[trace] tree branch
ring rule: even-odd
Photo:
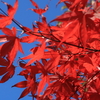
[[[56,42],[62,42],[55,37],[56,39],[51,38],[44,36],[42,35],[44,34],[46,33],[38,32],[31,32],[33,31],[30,32],[26,31],[23,27],[23,25],[19,23],[19,22],[14,19],[11,20],[20,28],[25,32],[27,32],[32,35],[34,35],[40,37],[44,37],[45,39],[49,39]],[[65,42],[63,42],[64,44],[73,46],[79,48],[85,49],[95,52],[100,52],[100,50],[88,48],[84,48],[83,46],[79,46],[71,43]],[[0,7],[0,9],[4,14],[4,15],[8,16],[8,14],[6,14]],[[38,33],[43,34],[41,35],[35,34],[33,33]]]

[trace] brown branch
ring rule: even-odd
[[[84,48],[83,46],[79,46],[71,43],[68,43],[68,42],[63,42],[64,44],[71,45],[71,46],[74,46],[78,48],[86,49],[91,51],[94,51],[94,52],[100,52],[100,50],[97,50],[98,49]],[[51,38],[44,36],[43,35],[41,36],[41,35],[33,34],[36,33],[36,32],[28,32],[29,33],[36,36],[43,37],[47,39],[49,39],[56,42],[62,42],[56,38],[56,39]],[[24,30],[22,27],[20,27],[24,32],[27,32],[27,31]],[[43,32],[42,34],[44,34]],[[38,32],[37,32],[38,33]],[[41,32],[40,33],[41,33]]]

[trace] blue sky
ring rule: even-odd
[[[11,88],[11,86],[21,81],[24,81],[24,78],[22,77],[17,75],[18,73],[18,71],[19,73],[21,69],[18,67],[17,66],[16,72],[13,78],[4,83],[0,84],[0,100],[17,100],[17,99],[20,95],[24,89],[25,88],[17,88],[15,87]],[[18,21],[23,25],[27,27],[32,28],[32,24],[34,21],[38,21],[38,14],[37,14],[32,11],[28,9],[30,8],[34,8],[31,3],[30,0],[19,0],[19,7],[17,12],[14,18]],[[61,4],[56,7],[56,5],[59,0],[34,0],[35,1],[36,1],[40,8],[44,8],[48,3],[48,1],[50,1],[49,8],[49,9],[46,13],[42,14],[47,18],[48,23],[49,22],[53,19],[62,14],[64,12],[61,10],[61,6],[62,8],[63,4]],[[25,55],[23,55],[20,53],[18,53],[17,57],[22,57],[27,55],[31,52],[29,52],[29,48],[31,48],[36,45],[32,44],[26,45],[28,44],[23,44],[23,48],[25,51]],[[0,2],[0,8],[2,8],[6,13],[7,8],[5,4],[4,6],[4,4]],[[14,4],[15,0],[3,0],[3,1],[8,3],[12,5]],[[31,97],[27,96],[25,96],[25,97],[20,100],[32,100]],[[13,23],[8,27],[15,27],[17,26]],[[55,24],[54,22],[52,25]],[[19,29],[18,26],[17,29]]]

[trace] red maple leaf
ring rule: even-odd
[[[35,2],[31,0],[30,0],[33,6],[35,6],[36,9],[29,9],[31,10],[40,15],[41,15],[47,11],[48,10],[48,6],[47,6],[43,9],[39,8],[39,7],[36,2]]]
[[[32,64],[34,61],[39,60],[43,57],[45,46],[45,40],[40,47],[37,47],[30,51],[32,51],[32,54],[29,55],[25,57],[24,57],[20,59],[26,60],[24,59],[31,59],[26,65],[26,66]]]
[[[2,1],[3,3],[7,5],[8,9],[8,16],[4,15],[0,16],[0,28],[3,28],[8,25],[11,24],[13,18],[18,8],[18,0],[16,0],[15,5],[14,3],[14,7],[13,7],[5,2]]]
[[[0,83],[4,83],[5,82],[11,78],[12,78],[15,72],[15,66],[11,64],[9,67],[9,62],[10,64],[9,60],[5,60],[4,58],[0,58],[0,66],[3,66],[1,67],[0,68],[0,76],[2,76],[1,81],[0,79]]]
[[[5,57],[6,56],[9,60],[11,65],[14,60],[18,51],[18,50],[23,53],[24,53],[21,46],[20,41],[20,40],[17,36],[16,38],[17,31],[16,33],[16,29],[14,26],[11,31],[9,28],[3,28],[2,31],[5,35],[0,35],[0,36],[2,39],[3,37],[2,42],[4,38],[4,42],[6,39],[7,42],[1,45],[0,50],[0,55],[1,57]]]
[[[29,74],[26,79],[28,80],[26,81],[22,81],[12,86],[13,87],[25,88],[21,94],[18,100],[21,98],[22,98],[31,92],[33,95],[34,97],[34,93],[35,94],[37,89],[38,83],[36,82],[35,81]]]

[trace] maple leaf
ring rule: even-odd
[[[34,51],[36,52],[32,51],[33,53],[25,57],[21,58],[21,59],[25,60],[26,59],[32,59],[25,65],[27,66],[34,62],[34,61],[39,60],[43,57],[45,46],[45,40],[40,47],[36,48],[38,50]]]
[[[8,9],[8,16],[3,15],[1,16],[0,17],[0,28],[3,28],[8,25],[11,24],[13,18],[18,8],[18,0],[16,0],[14,6],[15,7],[13,7],[5,2],[2,1],[3,3],[7,5]]]
[[[81,38],[81,43],[84,48],[86,47],[88,35],[88,31],[86,30],[90,29],[88,30],[92,29],[90,30],[96,30],[97,28],[93,20],[94,19],[93,10],[91,10],[91,9],[87,7],[88,8],[85,8],[81,11],[77,11],[67,12],[60,16],[59,16],[55,19],[50,22],[57,21],[64,22],[59,26],[61,27],[65,27],[65,29],[63,28],[64,29],[60,31],[62,31],[67,30],[66,24],[65,24],[66,22],[69,27],[70,25],[70,23],[75,21],[76,20],[78,24],[77,28],[74,28],[73,31],[75,31],[75,29],[78,33],[79,34],[74,34],[74,32],[71,33],[73,33],[72,36],[72,38],[70,35],[66,35],[69,36],[69,40],[68,40],[64,37],[65,40],[68,41],[70,40],[71,43],[71,39],[74,40],[75,39],[76,40],[78,39],[74,37],[76,36],[73,37],[73,35],[75,35],[80,38]],[[59,38],[62,36],[57,37],[59,36],[56,36],[60,34],[59,33],[62,33],[60,32],[58,33],[57,31],[57,33],[53,32],[55,33],[52,32],[53,35],[57,38],[61,40],[61,38]]]
[[[56,79],[48,85],[50,86],[48,86],[46,92],[45,90],[44,96],[55,93],[56,95],[59,94],[61,98],[61,96],[64,96],[65,97],[70,95],[67,95],[73,92],[74,92],[74,87],[72,87],[72,85],[69,80],[68,81],[65,77],[64,79],[63,76],[56,75],[58,76],[58,79],[54,78]],[[70,91],[65,91],[68,90]]]
[[[41,34],[44,36],[48,36],[50,33],[50,26],[47,24],[46,17],[42,16],[42,22],[40,22],[36,21],[37,26],[39,31],[41,31]]]
[[[14,60],[18,51],[18,50],[23,53],[24,53],[21,46],[20,41],[20,39],[16,37],[16,32],[17,34],[16,30],[17,29],[13,27],[11,31],[9,28],[4,28],[2,29],[3,33],[7,34],[4,36],[5,35],[1,36],[6,38],[8,42],[5,43],[1,45],[0,49],[1,51],[0,52],[0,56],[5,57],[3,56],[7,56],[8,60],[9,58],[10,64],[14,61]]]
[[[48,6],[47,5],[44,9],[38,8],[40,7],[36,4],[38,3],[33,2],[35,1],[30,0],[33,6],[35,6],[36,9],[29,9],[31,10],[40,15],[41,15],[47,11],[48,10]]]
[[[47,7],[43,9],[29,9],[31,10],[40,15],[41,15],[47,11]]]
[[[46,84],[46,83],[50,84],[50,81],[48,73],[51,73],[54,68],[55,73],[56,71],[56,66],[57,66],[59,62],[60,56],[58,55],[57,57],[50,60],[45,63],[45,66],[43,66],[40,62],[36,62],[37,66],[40,66],[42,68],[40,69],[42,73],[41,80],[38,86],[38,91],[37,89],[38,93],[39,94],[44,91],[43,90],[43,89]]]
[[[59,62],[60,56],[60,55],[55,56],[57,57],[52,58],[49,60],[45,62],[45,65],[43,62],[43,58],[42,60],[43,66],[40,62],[36,61],[36,65],[44,76],[48,75],[48,73],[52,73],[52,70],[56,70],[56,68]]]
[[[9,64],[10,63],[9,60],[5,60],[4,58],[0,58],[0,66],[3,66],[3,67],[0,67],[0,76],[2,76],[1,80],[0,80],[0,83],[3,83],[6,82],[8,80],[13,77],[14,73],[15,73],[15,66],[14,65],[11,65],[9,66]],[[3,75],[3,76],[2,75]]]
[[[25,88],[21,94],[19,98],[19,99],[22,98],[31,92],[32,96],[33,95],[35,94],[37,89],[37,84],[38,86],[37,82],[34,82],[36,81],[32,78],[34,77],[31,77],[29,74],[26,78],[27,81],[22,81],[12,86],[12,87]]]
[[[35,75],[41,72],[41,68],[40,67],[36,65],[37,66],[34,65],[33,67],[32,65],[26,66],[26,64],[22,62],[19,62],[20,67],[24,69],[25,70],[23,70],[18,74],[23,76],[28,74],[29,72],[30,74],[30,76],[34,76],[35,78]]]
[[[72,21],[60,27],[59,28],[59,29],[51,33],[57,38],[60,39],[61,42],[57,45],[59,46],[62,45],[60,44],[66,41],[68,40],[66,39],[68,39],[74,35],[79,34],[79,31],[80,25],[78,20],[73,20],[75,21]],[[61,32],[63,35],[61,36]],[[73,42],[73,37],[72,40]],[[59,37],[57,37],[58,35]],[[60,36],[61,38],[59,38]]]

